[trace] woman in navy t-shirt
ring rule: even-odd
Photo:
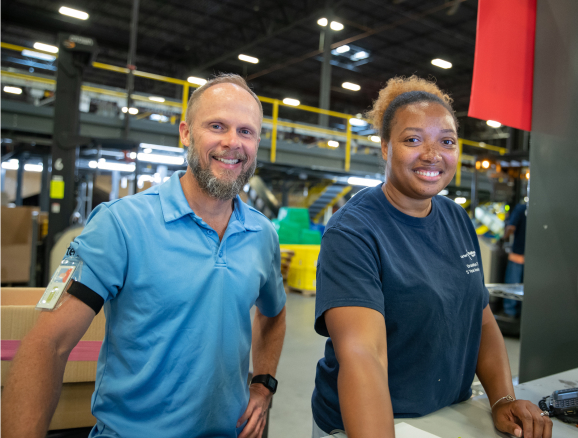
[[[478,240],[470,220],[463,208],[438,193],[448,185],[454,176],[458,160],[457,121],[449,97],[431,82],[413,76],[407,79],[394,78],[382,89],[370,115],[382,138],[382,154],[386,162],[386,183],[360,192],[332,217],[323,236],[318,263],[315,330],[328,338],[324,357],[318,362],[315,388],[312,399],[314,437],[326,435],[336,429],[345,430],[349,437],[394,437],[394,418],[419,417],[470,398],[472,382],[476,373],[488,396],[496,429],[516,435],[551,438],[552,422],[532,402],[516,401],[505,344],[488,304],[489,296],[484,284]]]

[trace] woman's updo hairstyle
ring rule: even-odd
[[[457,130],[458,125],[458,121],[451,105],[454,100],[448,95],[443,93],[434,82],[413,75],[410,78],[398,77],[391,78],[383,89],[379,93],[378,99],[374,103],[373,108],[367,113],[367,117],[371,119],[381,138],[389,142],[390,138],[392,125],[396,111],[400,108],[410,104],[422,102],[433,102],[438,103],[445,107],[453,117]]]

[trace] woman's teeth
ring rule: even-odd
[[[432,177],[437,176],[441,173],[438,171],[429,172],[425,171],[413,171],[416,173],[425,176]]]

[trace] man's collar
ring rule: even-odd
[[[167,181],[159,186],[159,194],[162,211],[165,222],[171,222],[179,219],[186,215],[191,215],[195,221],[203,220],[193,212],[184,194],[180,179],[185,173],[185,171],[176,171]],[[237,195],[234,199],[234,208],[233,214],[242,227],[250,231],[260,231],[262,228],[255,219],[255,213],[251,212],[250,208]]]

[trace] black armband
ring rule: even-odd
[[[95,314],[98,314],[104,304],[104,300],[101,296],[85,285],[73,279],[70,286],[67,291],[69,294],[74,296],[94,310]]]

